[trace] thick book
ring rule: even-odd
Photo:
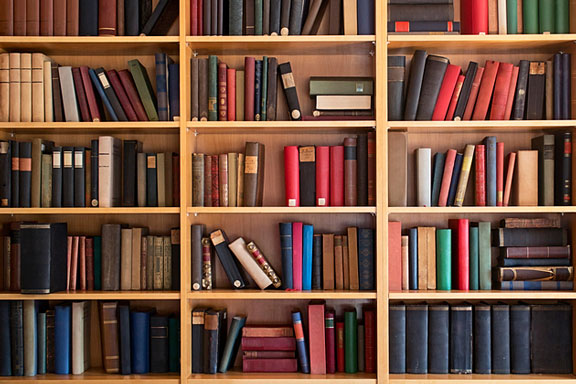
[[[243,359],[243,363],[242,368],[243,372],[297,372],[298,368],[297,363],[297,359],[294,358],[290,359],[279,359],[272,358],[268,359]]]
[[[62,158],[62,163],[63,169],[62,174],[63,178],[62,187],[63,185],[62,194],[62,203],[63,207],[74,207],[74,194],[75,188],[74,178],[75,174],[74,169],[74,147],[63,147]]]
[[[450,290],[452,286],[452,267],[451,263],[452,251],[452,231],[449,229],[437,229],[436,232],[436,288],[439,290]],[[419,288],[412,285],[410,289]],[[411,235],[409,241],[412,242],[412,237],[416,237]]]
[[[115,291],[120,289],[120,261],[121,255],[120,251],[121,241],[121,229],[119,224],[104,224],[102,227],[102,279],[101,286],[103,290]]]
[[[512,80],[512,76],[514,65],[510,63],[505,63],[500,63],[495,81],[490,111],[490,120],[504,120],[510,85]]]
[[[224,347],[218,370],[221,373],[226,373],[233,365],[240,346],[241,336],[244,325],[246,321],[246,316],[233,316],[232,321],[228,334],[228,338]]]
[[[544,116],[545,85],[546,67],[546,62],[530,62],[529,66],[528,83],[526,99],[526,120],[542,120]]]
[[[547,281],[551,280],[554,281],[567,281],[572,280],[573,274],[573,268],[569,266],[538,266],[534,267],[528,266],[521,266],[519,267],[500,267],[498,270],[498,281]]]
[[[177,0],[159,0],[152,13],[143,26],[140,33],[147,36],[162,36],[167,35],[174,21],[178,18],[179,8]]]
[[[436,304],[429,306],[429,337],[428,341],[429,349],[429,373],[434,374],[445,374],[449,373],[450,363],[449,355],[450,339],[450,308],[448,304]]]
[[[472,305],[466,304],[451,305],[450,314],[450,373],[455,374],[468,374],[472,373],[473,330],[473,322]]]
[[[314,146],[300,146],[298,149],[298,155],[299,165],[297,164],[299,171],[299,180],[298,184],[300,188],[299,194],[300,198],[300,206],[315,206],[315,198],[316,192],[315,188],[316,172],[316,150]],[[292,177],[289,182],[292,183]]]
[[[142,143],[136,140],[124,140],[123,143],[123,186],[122,205],[128,207],[133,207],[137,206],[136,187],[137,189],[137,154],[142,151]]]
[[[310,371],[311,374],[326,374],[326,356],[327,352],[326,347],[325,330],[325,303],[322,301],[311,301],[308,305],[308,330],[309,334],[308,341],[309,345]]]
[[[530,62],[526,60],[520,60],[519,65],[519,70],[515,96],[514,99],[514,106],[512,111],[511,120],[523,120],[525,117],[527,92],[528,88],[528,83],[530,68]]]
[[[474,306],[474,315],[473,338],[474,344],[472,353],[473,357],[473,372],[480,374],[488,374],[492,372],[492,362],[491,345],[492,341],[491,332],[491,305],[480,303]]]
[[[152,121],[158,121],[159,119],[156,107],[157,103],[154,91],[153,89],[145,67],[136,59],[128,61],[130,71],[134,80],[135,85],[149,120]]]
[[[261,289],[265,289],[272,284],[271,280],[267,275],[260,267],[256,261],[252,257],[246,248],[246,244],[243,238],[239,237],[228,245],[230,249],[234,254],[244,269],[252,278]]]
[[[531,309],[529,305],[523,304],[515,304],[510,306],[510,358],[511,374],[527,374],[531,373],[531,355],[530,346],[531,342],[530,337],[530,333],[525,330],[531,329],[530,328]]]
[[[70,305],[63,304],[55,306],[55,329],[54,334],[55,345],[54,349],[55,357],[54,366],[55,370],[54,373],[59,374],[70,374],[71,356],[71,309]]]
[[[272,350],[279,351],[296,351],[296,341],[294,337],[277,337],[273,338],[267,337],[243,337],[241,343],[241,347],[243,351],[268,351]]]
[[[406,69],[406,56],[388,56],[388,120],[393,121],[402,120],[404,111],[404,93]]]
[[[95,73],[106,95],[113,110],[119,121],[128,121],[128,118],[112,85],[106,72],[103,68],[95,68]]]
[[[566,229],[560,228],[498,228],[493,239],[493,245],[501,247],[530,247],[553,246],[567,246],[567,233]]]
[[[417,374],[423,374],[428,372],[428,347],[427,343],[423,343],[422,340],[428,340],[428,304],[411,304],[406,306],[406,373]]]
[[[164,373],[169,371],[168,347],[168,316],[157,314],[150,315],[150,373]]]
[[[264,144],[255,142],[246,142],[245,158],[244,179],[244,206],[251,207],[258,206],[262,206],[264,182],[264,169],[265,149]]]
[[[119,206],[121,202],[121,174],[122,170],[121,163],[121,140],[110,136],[101,136],[99,139],[98,152],[99,150],[98,163],[98,184],[99,188],[98,197],[98,205],[101,207],[110,207]]]
[[[554,160],[555,176],[555,205],[571,205],[571,193],[572,185],[571,181],[572,165],[572,134],[569,132],[555,134],[555,141],[554,148],[555,156]]]
[[[453,282],[456,289],[463,290],[469,290],[469,219],[449,219],[449,226],[452,231],[452,243],[453,265]]]
[[[434,108],[431,120],[441,121],[446,119],[450,103],[461,71],[461,67],[453,64],[448,64],[441,85]]]
[[[344,206],[344,146],[330,146],[330,202],[331,206]]]
[[[237,289],[244,288],[245,284],[244,280],[240,273],[240,271],[236,262],[232,255],[228,245],[228,241],[225,234],[222,230],[218,230],[211,233],[210,236],[212,242],[215,248],[217,254],[229,280],[233,287]]]
[[[435,108],[442,85],[443,80],[449,64],[449,60],[445,57],[434,55],[429,55],[426,60],[418,103],[416,118],[416,120],[432,120]]]
[[[143,337],[131,337],[130,341],[131,355],[131,370],[133,374],[145,374],[150,372],[150,338],[146,337],[150,331],[150,320],[151,314],[147,311],[132,310],[130,313],[130,330],[132,335],[143,335]]]
[[[10,301],[10,325],[9,329],[10,333],[11,368],[13,376],[24,376],[24,357],[23,312],[23,301]],[[54,368],[56,365],[54,362]]]
[[[389,347],[390,352],[389,367],[390,373],[397,374],[406,373],[406,316],[406,304],[390,304],[389,309]]]
[[[285,184],[285,190],[286,206],[291,207],[296,207],[300,206],[300,180],[299,157],[299,148],[296,146],[286,146],[284,149],[284,162]]]
[[[572,372],[571,345],[572,335],[571,329],[572,319],[572,309],[571,305],[565,304],[559,304],[555,305],[531,305],[530,331],[531,337],[531,367],[533,373],[549,373],[562,374]],[[549,324],[554,324],[553,328]]]
[[[486,151],[485,159],[486,159],[485,173],[486,183],[486,206],[496,206],[497,204],[497,144],[495,136],[488,136],[484,138],[484,143]]]
[[[497,374],[510,374],[510,306],[507,304],[496,304],[492,306],[491,334],[492,356],[492,373]]]
[[[485,120],[487,115],[488,110],[492,96],[493,91],[500,64],[498,61],[488,60],[485,63],[485,68],[479,88],[474,112],[471,118],[473,120]]]
[[[302,114],[300,107],[296,85],[290,62],[286,62],[278,65],[278,72],[280,75],[282,81],[282,85],[286,99],[288,105],[289,113],[291,120],[301,120]]]

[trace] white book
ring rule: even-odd
[[[122,170],[121,165],[121,140],[110,136],[99,137],[99,153],[98,157],[99,169],[99,187],[99,207],[112,207],[119,206],[121,202],[121,189],[122,185],[121,174]]]
[[[424,207],[431,207],[431,148],[419,148],[416,150],[417,190],[417,206]]]
[[[252,278],[260,288],[260,289],[264,289],[270,286],[273,283],[270,279],[250,254],[246,248],[246,244],[243,238],[239,237],[239,238],[229,244],[229,248],[240,262],[242,266],[246,271]]]
[[[68,66],[63,66],[58,68],[60,80],[62,99],[63,106],[65,118],[65,122],[79,122],[80,118],[72,72],[72,67]]]
[[[72,363],[71,361],[72,374],[76,375],[84,373],[90,366],[90,338],[91,334],[90,329],[90,305],[91,303],[87,301],[81,302],[72,302],[72,339],[71,346],[72,351],[71,355]]]
[[[0,53],[0,122],[9,122],[10,100],[10,57],[8,53]]]
[[[49,60],[43,62],[43,75],[44,97],[44,120],[47,122],[54,122],[53,111],[53,101],[52,78],[52,64]]]
[[[498,33],[501,35],[506,35],[507,33],[507,0],[498,0]]]
[[[318,95],[316,98],[316,110],[370,110],[372,102],[372,95]]]

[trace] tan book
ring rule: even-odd
[[[427,289],[436,290],[436,227],[418,227],[418,256],[419,260],[418,264],[419,286],[418,284],[419,289]],[[427,275],[425,278],[426,285],[420,285],[420,256],[423,255],[424,263],[427,263],[424,267],[425,272]]]
[[[10,121],[10,57],[8,53],[0,53],[0,117],[0,122],[6,122]]]
[[[348,238],[345,234],[342,237],[342,245],[343,267],[343,290],[350,290],[350,276],[349,257],[349,253]]]
[[[238,207],[244,206],[244,166],[245,168],[244,154],[240,153],[238,155],[237,169],[236,174],[237,172],[237,194],[236,203]]]
[[[517,0],[517,13],[516,11],[517,19],[517,33],[522,35],[523,31],[523,0]]]
[[[172,286],[172,245],[170,236],[163,236],[163,290],[170,290]]]
[[[9,83],[10,81],[9,93],[11,102],[9,108],[9,122],[21,122],[21,53],[9,53]]]
[[[221,207],[229,207],[229,194],[228,175],[229,171],[228,164],[228,154],[220,154],[218,164],[219,191],[220,202],[219,202]]]
[[[100,328],[102,351],[102,364],[106,373],[120,373],[120,368],[119,338],[118,327],[117,309],[118,303],[116,302],[99,302]]]
[[[228,193],[229,200],[228,202],[230,207],[234,207],[238,206],[237,203],[238,174],[237,170],[238,168],[238,153],[228,153],[228,189],[229,195]]]
[[[44,86],[44,62],[47,61],[47,57],[41,53],[33,53],[32,56],[32,122],[45,122],[45,107],[44,103],[45,99]]]
[[[147,179],[146,175],[147,171],[146,158],[146,153],[137,153],[137,197],[138,207],[146,207],[147,195],[147,185],[146,181]]]
[[[489,34],[498,34],[498,0],[488,0],[488,18],[489,16],[488,30]]]
[[[141,257],[140,266],[140,290],[148,290],[147,279],[148,267],[147,263],[148,263],[147,255],[148,249],[147,244],[147,236],[141,236],[141,244],[140,253]]]
[[[342,10],[344,30],[344,35],[358,35],[357,20],[357,0],[343,0],[343,6]]]
[[[147,228],[132,228],[132,260],[131,272],[132,270],[131,279],[131,290],[139,290],[143,289],[141,286],[141,273],[142,251],[142,237],[147,234]]]
[[[21,91],[20,100],[20,122],[32,122],[32,53],[21,53],[20,72]]]
[[[133,228],[121,228],[121,248],[120,281],[120,290],[131,290],[132,278],[132,246]]]
[[[47,208],[51,207],[52,203],[52,154],[42,154],[41,169],[41,208]]]
[[[394,164],[394,172],[389,172],[388,193],[388,204],[392,207],[405,207],[407,204],[407,134],[404,132],[389,132],[388,137],[388,164]]]
[[[149,290],[154,290],[154,279],[155,249],[154,242],[155,244],[155,236],[150,235],[146,237],[147,241],[147,259],[146,266],[147,270],[146,274],[147,288]]]
[[[552,59],[546,61],[546,72],[545,77],[546,75],[545,86],[545,115],[547,120],[553,120],[554,118],[553,109],[554,111],[554,97],[553,74],[554,74],[553,61]]]
[[[90,366],[90,355],[91,319],[91,302],[87,301],[80,302],[73,302],[71,310],[71,353],[71,374],[78,375],[84,373]]]
[[[516,205],[521,206],[538,206],[538,150],[519,150],[517,154],[516,165],[516,174],[514,178],[515,189],[514,193]]]
[[[166,206],[171,207],[174,205],[173,200],[173,152],[167,152],[163,155],[165,155],[165,186]]]
[[[370,110],[372,103],[372,95],[318,95],[316,98],[316,109],[321,110]]]
[[[343,262],[342,235],[334,235],[334,260],[335,282],[335,290],[344,290],[344,280],[343,275],[344,271]]]
[[[236,70],[236,121],[244,121],[244,100],[245,74],[243,70]]]
[[[469,177],[474,155],[475,145],[469,145],[466,145],[465,152],[464,151],[462,166],[455,198],[454,206],[462,207],[466,192]]]
[[[357,227],[348,227],[347,232],[349,265],[349,272],[350,290],[359,290],[359,276],[358,253],[358,242]]]
[[[156,166],[157,174],[157,185],[158,203],[158,207],[166,207],[166,180],[165,173],[166,161],[164,153],[157,153],[157,168]]]
[[[53,146],[52,142],[45,141],[40,138],[34,138],[32,141],[32,158],[31,181],[31,207],[41,207],[41,188],[42,180],[41,176],[42,164],[42,154]]]
[[[324,290],[334,290],[335,284],[334,278],[335,274],[334,257],[334,234],[323,234],[322,237],[323,251],[322,255],[323,261],[323,286]]]
[[[53,105],[53,101],[52,78],[52,62],[49,60],[45,60],[43,63],[43,79],[44,101],[44,122],[54,122]]]
[[[260,289],[265,289],[271,285],[272,285],[272,281],[260,267],[254,258],[250,254],[247,249],[247,245],[242,237],[239,238],[230,243],[229,248],[236,257],[244,269],[256,283]]]
[[[154,286],[154,290],[162,290],[163,286],[164,276],[163,277],[164,269],[164,242],[162,236],[154,236],[154,270],[154,278],[153,282]]]
[[[428,259],[426,229],[425,227],[418,227],[417,230],[418,234],[417,238],[418,244],[417,265],[418,269],[417,271],[418,281],[418,285],[419,289],[426,289],[427,283],[428,271],[427,273]]]
[[[401,267],[402,273],[402,290],[409,290],[409,236],[405,235],[406,236],[401,236],[401,259],[402,263]]]

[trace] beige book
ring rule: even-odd
[[[238,174],[236,170],[238,169],[238,153],[228,153],[228,173],[229,203],[228,201],[230,207],[234,207],[238,206],[237,203]]]
[[[162,236],[154,236],[154,283],[154,290],[162,290],[163,286],[164,276],[163,277],[164,269],[164,242]]]
[[[21,53],[21,64],[20,68],[21,74],[21,99],[20,97],[21,105],[21,122],[32,122],[32,53]]]
[[[349,265],[349,272],[350,290],[359,290],[359,276],[358,253],[358,246],[357,227],[348,227],[347,230],[348,247]]]
[[[357,0],[343,0],[342,10],[344,29],[344,35],[358,35],[357,22]]]
[[[409,290],[409,236],[405,235],[406,236],[401,236],[401,260],[402,266],[401,264],[402,276],[402,290]]]
[[[119,206],[121,202],[121,193],[122,181],[121,174],[122,170],[121,163],[121,140],[110,136],[99,137],[99,176],[99,207],[110,207]]]
[[[76,375],[81,374],[87,370],[90,366],[90,355],[91,319],[91,302],[87,301],[80,302],[72,302],[72,337],[71,348],[72,346],[71,360],[72,374]]]
[[[500,0],[488,0],[488,15],[489,19],[488,30],[489,34],[498,34],[498,1]]]
[[[236,73],[236,121],[244,121],[244,98],[245,78],[245,74],[243,70],[237,70]]]
[[[469,177],[474,155],[475,145],[468,144],[466,146],[463,158],[462,166],[457,188],[455,199],[454,206],[461,207],[463,204],[466,192]]]
[[[146,261],[147,267],[146,277],[147,283],[147,290],[154,290],[154,272],[155,254],[155,250],[154,246],[155,236],[150,235],[146,237],[147,241],[147,263]]]
[[[345,234],[342,237],[342,245],[343,267],[343,290],[350,290],[350,272],[349,255],[349,251],[348,238]]]
[[[436,227],[418,227],[418,285],[419,289],[436,289]]]
[[[142,246],[142,236],[146,234],[147,230],[146,228],[132,228],[132,248],[131,269],[131,290],[141,290],[141,268]]]
[[[137,153],[137,195],[138,207],[146,207],[147,195],[147,191],[146,174],[147,170],[146,161],[146,153]]]
[[[132,246],[133,228],[121,228],[121,248],[120,281],[120,290],[131,290],[132,278]]]
[[[60,66],[58,70],[60,81],[62,99],[65,121],[68,122],[77,122],[81,121],[79,107],[77,102],[76,93],[71,66]]]
[[[147,262],[148,264],[148,245],[147,236],[142,236],[141,241],[141,248],[140,279],[140,290],[148,290],[147,279],[148,267]]]
[[[9,76],[10,85],[9,92],[10,96],[9,117],[10,122],[21,122],[21,53],[9,53],[9,67],[10,65]]]
[[[44,122],[54,122],[53,111],[53,102],[52,79],[52,65],[51,61],[47,60],[43,62],[43,79],[44,101]]]
[[[163,236],[163,290],[170,290],[172,285],[172,251],[171,236]]]
[[[514,194],[517,206],[538,206],[538,150],[520,150],[517,152],[516,165],[516,173],[514,179],[515,189]]]
[[[10,57],[8,53],[0,53],[0,122],[8,122],[10,117]]]
[[[498,20],[498,34],[502,35],[506,35],[507,33],[507,0],[497,0],[498,2],[497,6],[498,8],[497,14]]]
[[[545,96],[545,115],[547,120],[553,120],[554,118],[553,110],[554,96],[553,75],[554,71],[553,66],[553,60],[547,60],[546,65]]]
[[[173,152],[166,152],[165,155],[165,191],[166,207],[172,207],[173,205]]]
[[[389,132],[388,137],[388,164],[394,164],[394,172],[389,172],[388,193],[388,204],[392,207],[405,207],[407,204],[407,136],[405,132]]]
[[[244,171],[245,161],[244,154],[240,153],[238,154],[237,171],[237,194],[236,203],[238,207],[244,206]]]
[[[372,95],[319,95],[316,98],[316,109],[321,110],[370,110],[372,102]]]
[[[52,201],[52,154],[42,154],[42,158],[41,185],[41,208],[47,208],[51,207]]]
[[[164,153],[157,153],[157,168],[156,166],[157,174],[157,187],[158,203],[158,207],[166,207],[166,189],[165,166],[166,161]]]
[[[45,107],[44,102],[45,98],[44,89],[44,62],[47,61],[47,57],[41,53],[33,53],[32,56],[32,122],[45,122]]]
[[[266,274],[260,267],[247,250],[245,241],[241,236],[239,238],[230,243],[229,247],[248,274],[249,274],[259,287],[261,289],[265,289],[270,286],[272,282]]]

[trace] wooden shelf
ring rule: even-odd
[[[0,215],[84,215],[88,214],[97,215],[103,215],[116,214],[120,215],[133,214],[177,214],[180,212],[180,208],[176,207],[124,207],[102,208],[91,208],[87,207],[81,208],[74,208],[0,208]]]
[[[92,368],[80,375],[60,375],[52,374],[40,375],[29,377],[20,376],[6,377],[2,376],[0,382],[16,382],[25,381],[33,383],[60,382],[88,382],[92,384],[119,384],[126,383],[128,379],[139,383],[143,382],[151,384],[175,384],[180,383],[180,376],[175,373],[157,374],[131,375],[105,374],[101,368]]]
[[[218,289],[214,290],[190,291],[187,298],[192,300],[219,299],[224,299],[228,300],[241,299],[265,300],[276,299],[285,299],[289,300],[298,299],[306,300],[317,299],[352,300],[359,299],[377,299],[377,293],[370,291],[344,291],[340,290],[328,291],[304,291],[260,290],[231,290]]]
[[[407,48],[413,49],[422,47],[433,48],[438,48],[463,51],[482,49],[505,49],[509,51],[514,50],[556,50],[561,47],[573,43],[576,39],[576,34],[520,34],[500,35],[496,34],[482,35],[419,35],[397,34],[388,34],[388,49]]]
[[[533,214],[556,213],[576,213],[576,206],[537,206],[529,207],[519,206],[497,207],[487,207],[468,206],[464,207],[390,207],[387,209],[389,214],[473,214],[477,213],[484,214]]]
[[[375,374],[360,373],[356,374],[346,374],[342,373],[325,375],[314,375],[298,373],[246,373],[235,371],[230,371],[225,374],[217,374],[213,375],[207,374],[192,374],[187,378],[190,384],[198,383],[217,382],[221,384],[232,384],[247,383],[268,384],[272,383],[279,384],[295,384],[293,383],[304,384],[318,383],[327,384],[337,383],[356,384],[376,384],[377,382]]]
[[[567,300],[576,299],[576,291],[513,291],[495,290],[459,291],[455,290],[449,291],[421,290],[414,290],[412,291],[390,291],[388,295],[390,300],[483,300],[527,300],[531,299],[536,300],[544,299]]]
[[[376,214],[376,207],[189,207],[186,211],[190,214],[204,214],[208,213],[213,214],[286,214],[333,214],[335,213]]]
[[[389,130],[398,131],[432,132],[447,133],[458,133],[457,129],[459,130],[464,129],[467,131],[473,131],[477,130],[486,131],[535,131],[550,130],[560,128],[572,128],[576,126],[576,120],[503,120],[499,121],[489,120],[484,120],[480,121],[392,121],[387,123]]]
[[[179,123],[167,121],[156,121],[154,122],[61,122],[31,123],[0,123],[0,131],[5,132],[13,132],[29,134],[37,133],[40,134],[101,134],[108,133],[112,134],[135,133],[141,134],[154,133],[170,133],[175,134],[179,133]]]
[[[576,383],[576,376],[572,375],[539,375],[535,374],[523,375],[483,375],[479,374],[463,375],[454,374],[452,375],[437,375],[429,374],[425,375],[409,374],[390,374],[389,381],[390,384],[413,384],[424,383],[433,384],[456,383],[461,382],[479,384],[498,384],[510,382],[517,384],[531,384],[547,382],[550,383]]]
[[[69,292],[60,292],[49,294],[24,294],[13,292],[0,292],[0,300],[180,300],[180,292],[176,291],[71,291]]]
[[[187,126],[189,134],[226,134],[233,133],[244,134],[249,132],[262,133],[274,133],[278,134],[295,133],[309,133],[313,132],[330,133],[356,132],[361,129],[374,129],[377,123],[373,120],[352,120],[350,121],[265,121],[261,122],[247,121],[237,121],[217,122],[213,121],[197,122],[188,122]]]

